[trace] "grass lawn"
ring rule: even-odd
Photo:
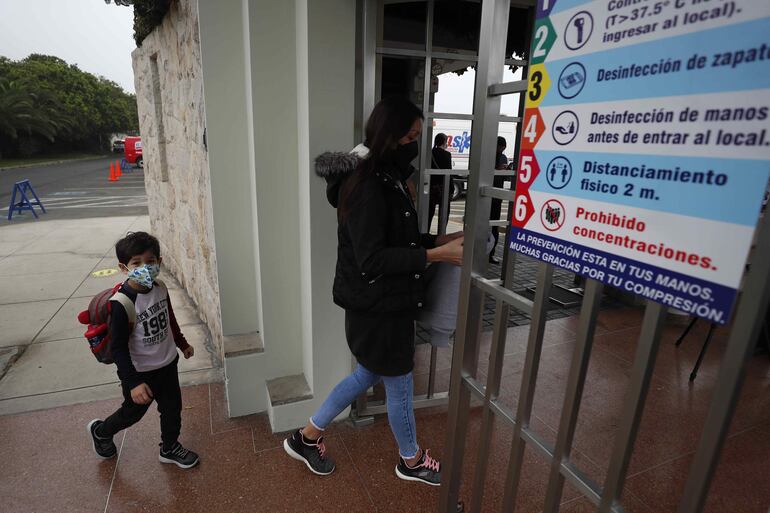
[[[67,154],[59,154],[28,158],[10,159],[0,159],[0,169],[8,168],[25,167],[44,163],[95,158],[99,158],[109,156],[106,154],[82,153],[71,153]],[[121,154],[113,154],[116,155],[121,156]]]

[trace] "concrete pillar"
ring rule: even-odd
[[[352,0],[298,0],[278,4],[263,0],[250,0],[251,15],[260,19],[252,25],[252,37],[259,37],[260,56],[252,55],[256,131],[263,133],[265,147],[280,153],[262,168],[258,151],[257,174],[260,227],[260,259],[263,275],[263,295],[268,303],[268,274],[275,275],[276,284],[291,284],[292,290],[283,290],[282,306],[269,314],[265,305],[265,354],[272,362],[270,322],[282,327],[280,344],[285,344],[281,363],[295,363],[296,367],[288,368],[283,378],[269,384],[278,401],[267,405],[273,429],[283,431],[303,425],[337,383],[350,372],[351,357],[345,341],[343,311],[333,303],[331,293],[336,261],[337,230],[336,211],[327,203],[324,181],[314,175],[313,159],[323,151],[351,149],[354,143],[356,1]],[[281,230],[269,244],[265,235],[269,226],[277,226],[280,218]],[[271,184],[270,197],[263,200],[258,188],[262,182]],[[279,250],[268,269],[268,251],[274,251]],[[290,113],[295,115],[293,129],[286,124]],[[291,29],[287,26],[286,12],[292,12]],[[271,200],[275,206],[266,212],[263,206]],[[258,101],[265,103],[258,115]],[[292,33],[293,43],[284,38]],[[289,61],[294,69],[286,69]],[[262,118],[268,123],[260,127]]]
[[[350,149],[354,144],[355,64],[355,0],[325,0],[282,2],[267,0],[242,0],[235,2],[198,1],[213,208],[222,312],[225,340],[225,367],[230,415],[240,415],[272,408],[266,393],[266,381],[273,380],[283,388],[296,377],[308,386],[313,396],[303,391],[298,400],[270,409],[275,431],[302,424],[339,380],[350,372],[350,356],[344,338],[344,313],[332,303],[331,292],[336,256],[336,211],[326,202],[324,182],[313,174],[312,161],[321,151]],[[250,340],[258,333],[258,348]]]
[[[313,393],[313,400],[298,405],[296,413],[285,415],[284,426],[303,422],[322,402],[337,382],[350,373],[350,354],[345,341],[343,311],[332,302],[331,293],[336,261],[337,231],[336,211],[327,203],[324,181],[314,175],[313,160],[319,154],[327,150],[343,151],[354,147],[356,4],[355,0],[296,0],[297,19],[298,89],[300,151],[299,163],[301,270],[304,372]]]
[[[240,2],[217,2],[213,0],[199,0],[198,5],[206,120],[206,128],[218,279],[222,322],[222,334],[224,355],[226,386],[231,415],[245,414],[257,406],[251,399],[257,392],[248,361],[262,350],[262,308],[259,255],[257,245],[259,238],[254,163],[253,129],[250,116],[251,94],[247,72],[249,55],[247,26],[244,22],[244,4]],[[245,357],[231,365],[230,358],[233,353]]]
[[[246,49],[240,2],[217,2],[213,0],[199,0],[199,18],[206,117],[206,129],[215,234],[223,335],[236,335],[261,331],[261,313],[259,293],[259,263],[254,244],[258,237],[256,202],[253,167],[250,156],[253,152],[253,142],[249,137],[249,122],[245,106],[249,101],[245,69]]]
[[[297,68],[296,63],[295,10],[292,2],[276,2],[272,0],[248,0],[251,85],[253,112],[253,139],[255,162],[259,236],[258,249],[262,272],[261,280],[263,323],[263,338],[271,369],[279,375],[302,373],[301,325],[300,252],[299,211],[302,207],[298,192]]]

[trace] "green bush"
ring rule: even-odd
[[[138,119],[135,95],[127,93],[113,81],[87,73],[57,57],[37,54],[33,54],[16,62],[0,55],[0,152],[6,157],[10,156],[79,150],[108,150],[109,135],[118,132],[138,131]]]
[[[134,0],[133,4],[134,10],[134,38],[137,46],[141,46],[142,41],[153,31],[153,29],[161,23],[170,6],[170,0]]]

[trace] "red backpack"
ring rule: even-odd
[[[130,329],[134,327],[136,315],[135,306],[129,297],[119,291],[123,283],[119,283],[112,288],[104,290],[93,297],[89,304],[88,310],[83,311],[78,314],[78,319],[81,324],[89,325],[84,335],[88,342],[91,351],[98,361],[105,364],[110,364],[114,362],[111,350],[111,340],[109,326],[112,300],[118,301],[124,308],[128,316]]]

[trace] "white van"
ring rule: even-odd
[[[453,170],[468,170],[471,139],[471,121],[467,120],[434,119],[431,138],[442,132],[448,136],[447,149],[452,155]],[[508,144],[504,152],[510,163],[512,162],[516,143],[516,124],[511,122],[501,122],[498,135],[505,138]],[[454,186],[451,196],[453,200],[465,194],[467,190],[467,175],[459,176],[455,175],[453,182]],[[511,188],[510,179],[506,179],[504,188]]]

